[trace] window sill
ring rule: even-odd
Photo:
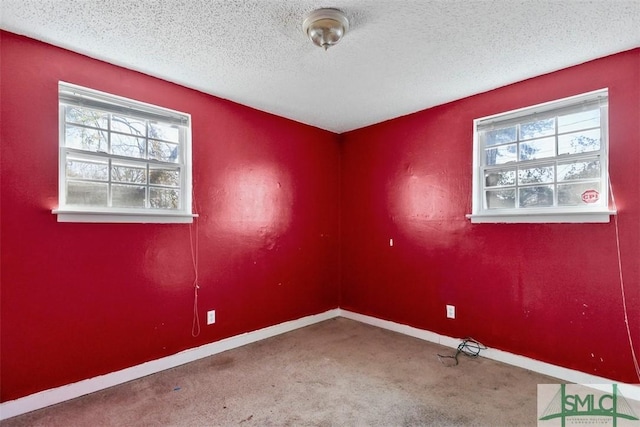
[[[610,215],[616,215],[618,211],[612,210],[604,210],[600,211],[580,212],[531,212],[514,214],[512,213],[495,213],[467,214],[466,217],[471,220],[471,224],[488,223],[610,223]]]
[[[192,223],[194,218],[199,216],[196,214],[178,213],[134,212],[115,212],[93,211],[77,210],[53,209],[52,213],[56,215],[58,222],[97,223]]]

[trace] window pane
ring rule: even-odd
[[[114,184],[112,187],[112,207],[118,207],[145,208],[145,186],[123,185],[118,185]]]
[[[490,166],[493,165],[504,164],[509,162],[513,162],[517,161],[517,144],[511,144],[509,145],[503,146],[486,150],[486,165]]]
[[[531,160],[551,157],[555,157],[555,137],[549,137],[551,138],[546,138],[535,140],[520,144],[520,155],[519,157],[521,161],[526,160]]]
[[[179,129],[177,126],[164,123],[159,123],[149,122],[149,138],[157,139],[162,140],[178,143],[179,141]]]
[[[149,175],[150,173],[150,183],[155,185],[159,185],[175,187],[180,187],[180,172],[178,169],[156,168],[150,168]]]
[[[97,162],[83,161],[70,158],[67,158],[66,167],[66,178],[76,178],[107,181],[108,177],[108,165],[106,161],[102,162]]]
[[[600,161],[596,159],[589,161],[581,161],[565,163],[559,163],[557,168],[558,178],[559,181],[563,181],[579,179],[600,178],[601,172]]]
[[[600,110],[598,107],[597,109],[576,113],[558,117],[558,133],[566,133],[589,128],[600,127]]]
[[[516,174],[514,170],[507,170],[503,171],[495,171],[485,172],[485,186],[490,187],[496,186],[500,186],[515,185]]]
[[[111,149],[111,154],[136,158],[145,158],[146,140],[143,138],[138,138],[131,136],[116,134],[112,134]]]
[[[133,135],[138,136],[146,137],[146,121],[144,120],[114,114],[112,116],[111,129],[115,131]]]
[[[585,131],[564,135],[558,136],[558,154],[574,154],[601,150],[600,149],[601,144],[600,135],[600,129],[594,129],[596,130]]]
[[[146,168],[142,167],[137,167],[126,165],[118,164],[114,164],[112,168],[112,180],[118,182],[122,182],[139,183],[143,184],[146,183]]]
[[[108,113],[89,109],[72,106],[67,106],[65,110],[65,120],[68,122],[80,124],[93,127],[95,128],[108,129]]]
[[[555,131],[555,118],[549,118],[551,119],[540,120],[521,124],[520,129],[521,134],[520,137],[521,140],[543,137],[543,136],[554,135]]]
[[[558,201],[559,205],[568,206],[602,205],[604,202],[600,195],[600,182],[582,182],[584,183],[564,184],[558,184]]]
[[[127,212],[126,216],[104,216],[99,219],[117,222],[131,221],[139,214],[144,222],[145,211],[154,210],[151,215],[164,215],[160,222],[183,222],[189,219],[181,214],[191,213],[191,203],[185,204],[186,200],[191,200],[191,174],[191,120],[187,114],[74,85],[58,82],[59,156],[58,178],[61,185],[59,193],[59,212],[71,212],[64,220],[74,219],[77,213],[89,211],[100,215]],[[76,217],[81,222],[90,220],[86,214]]]
[[[171,209],[179,209],[179,190],[156,188],[149,188],[150,198],[150,205],[152,208]]]
[[[523,208],[534,207],[542,207],[553,206],[553,185],[544,185],[546,186],[524,187],[519,189],[519,207]]]
[[[107,206],[108,183],[103,183],[85,182],[67,181],[67,192],[66,203],[69,205],[92,206]]]
[[[489,146],[508,143],[511,142],[515,142],[517,138],[517,130],[516,126],[509,127],[495,130],[486,131],[482,134],[484,138],[484,145]]]
[[[554,178],[554,170],[553,166],[540,166],[536,167],[528,168],[518,170],[518,180],[519,184],[540,183],[553,182]]]
[[[65,143],[66,147],[74,148],[94,152],[107,152],[107,132],[101,130],[85,128],[67,124],[66,127],[66,132]]]
[[[509,190],[492,190],[486,191],[486,199],[487,209],[515,208],[515,189],[511,189]]]
[[[535,222],[580,221],[591,222],[604,220],[604,216],[589,216],[582,213],[601,213],[603,207],[607,206],[608,127],[607,88],[567,98],[480,118],[474,121],[473,169],[472,223],[497,222]]]
[[[152,159],[168,162],[175,163],[179,162],[179,145],[177,144],[163,142],[151,140],[149,142],[149,158]]]

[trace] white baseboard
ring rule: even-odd
[[[634,384],[628,384],[562,367],[500,350],[489,348],[481,352],[481,356],[487,358],[559,379],[570,383],[585,384],[608,391],[612,383],[616,383],[620,392],[627,398],[640,401],[640,385]],[[429,331],[345,310],[340,308],[339,316],[354,320],[374,326],[393,331],[420,339],[453,348],[457,348],[462,338],[454,338]],[[603,387],[597,387],[597,385],[609,385],[609,388]]]
[[[322,313],[305,317],[232,337],[118,371],[44,391],[0,404],[0,420],[6,419],[82,396],[203,358],[330,319],[337,317],[342,317],[449,347],[456,348],[460,342],[459,338],[450,337],[425,330],[337,308]],[[490,348],[482,351],[481,356],[511,365],[526,369],[576,384],[608,384],[617,383],[620,391],[626,398],[640,401],[640,386],[627,384],[565,368],[503,351]]]
[[[340,309],[333,309],[322,313],[309,316],[232,337],[198,347],[186,350],[176,354],[111,373],[32,394],[15,400],[0,403],[0,420],[6,419],[98,391],[168,369],[203,358],[297,329],[337,317]]]

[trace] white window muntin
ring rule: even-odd
[[[59,208],[54,210],[60,221],[99,222],[191,222],[191,176],[190,115],[66,83],[59,82],[60,122]],[[66,119],[68,108],[76,108],[95,113],[96,122],[89,125]],[[69,129],[82,131],[96,145],[78,147],[67,137]],[[79,202],[70,196],[69,188],[75,186],[80,187],[85,186],[85,193],[81,190],[75,193],[87,196]],[[97,173],[80,176],[76,173],[84,167],[91,172],[91,165],[100,165]],[[81,166],[70,173],[71,162],[76,162]],[[129,176],[125,178],[114,176],[124,170]],[[161,131],[166,131],[168,136],[162,136]]]
[[[574,218],[552,218],[548,215],[600,212],[610,214],[607,206],[608,194],[608,158],[607,121],[608,115],[607,88],[585,94],[518,110],[474,120],[474,155],[473,212],[469,217],[475,222],[582,222]],[[574,133],[589,133],[598,134],[599,145],[584,152],[568,152],[562,142]],[[581,186],[596,189],[599,195],[597,202],[581,203],[566,197],[568,187],[573,186],[574,192],[580,190]],[[599,111],[599,120],[591,117],[582,125],[570,126],[565,122],[560,129],[560,119],[585,111]],[[559,176],[559,171],[566,171],[568,164],[580,164],[599,167],[596,174],[592,169],[584,176],[567,179],[567,175]],[[544,190],[544,186],[548,197],[532,208],[522,204],[521,191]],[[553,124],[544,133],[523,137],[522,126],[546,121]],[[520,175],[524,170],[535,170],[539,175],[537,181],[525,182]],[[532,144],[539,144],[535,151],[540,154],[532,157],[522,156],[523,147]],[[502,140],[488,140],[491,132],[499,134],[506,129],[512,130],[502,135]],[[490,203],[501,198],[494,197],[496,192],[501,192],[502,201],[513,198],[513,203]],[[543,217],[531,220],[513,219],[514,216],[542,215]],[[500,161],[491,161],[489,157],[496,159],[495,154],[502,151]],[[597,222],[606,222],[602,217],[598,217]]]

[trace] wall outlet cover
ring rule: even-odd
[[[455,306],[451,305],[446,305],[446,312],[447,318],[455,319]]]

